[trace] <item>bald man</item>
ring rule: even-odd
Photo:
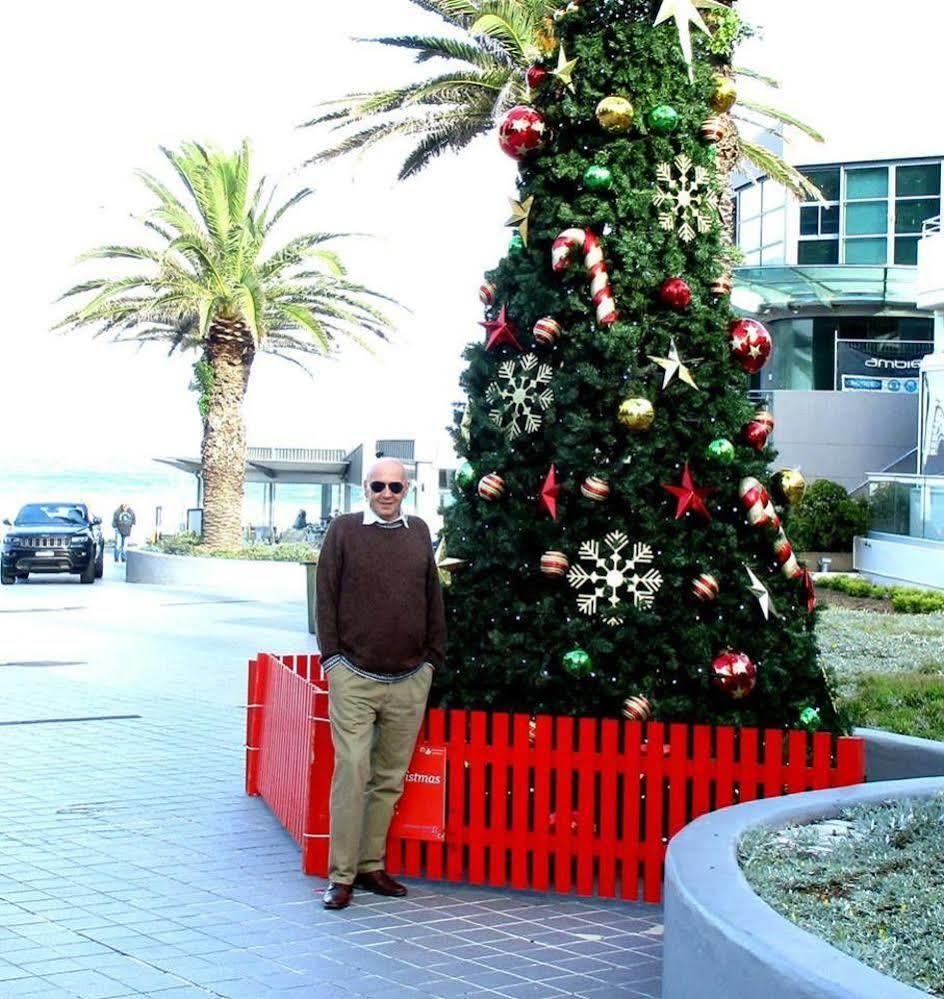
[[[410,487],[403,464],[393,458],[376,461],[364,482],[368,510],[334,518],[324,539],[317,570],[317,633],[323,668],[328,677],[330,717],[335,758],[330,804],[329,883],[322,898],[325,909],[346,909],[355,887],[386,896],[406,896],[407,888],[393,880],[384,869],[386,837],[424,714],[434,669],[443,664],[445,640],[443,601],[428,526],[420,519],[400,512]]]

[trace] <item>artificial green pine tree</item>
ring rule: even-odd
[[[543,147],[522,158],[511,222],[527,221],[481,289],[487,308],[487,339],[466,349],[468,409],[455,428],[456,449],[466,462],[457,478],[444,532],[450,556],[467,560],[447,590],[450,662],[437,681],[440,704],[584,715],[619,715],[626,698],[637,697],[637,714],[672,720],[752,725],[841,727],[817,656],[809,577],[786,558],[783,533],[749,524],[738,487],[749,477],[765,483],[773,450],[746,443],[743,430],[756,414],[728,331],[735,320],[724,285],[731,257],[716,207],[722,194],[713,143],[724,130],[704,123],[724,108],[717,91],[728,64],[692,19],[701,17],[688,0],[584,0],[559,10],[545,61],[531,72],[532,108],[543,117],[543,134],[527,111],[513,112],[505,133],[512,146],[544,141]],[[757,668],[754,688],[743,675],[723,685],[713,677],[712,662],[726,650],[744,653]],[[585,254],[597,238],[610,281],[595,273],[593,298]],[[558,237],[568,229],[590,234],[582,248],[570,232],[572,264],[558,273],[551,264],[569,249]],[[541,572],[544,553],[562,553],[570,564],[565,576]],[[599,102],[613,97],[631,101],[635,119],[627,131],[607,130],[625,125],[626,104]],[[557,481],[556,520],[540,494]],[[625,400],[636,419],[631,430],[619,418]],[[690,66],[682,49],[690,28],[694,54]],[[655,415],[651,427],[644,426],[648,401]],[[695,493],[680,487],[690,474]]]

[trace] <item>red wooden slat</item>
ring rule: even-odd
[[[789,731],[788,736],[788,765],[786,769],[786,785],[789,793],[797,793],[817,786],[813,779],[812,769],[807,767],[807,733],[803,731]]]
[[[573,845],[576,855],[576,890],[579,895],[588,896],[593,893],[595,859],[600,838],[596,821],[598,812],[596,793],[596,776],[599,770],[599,759],[596,745],[598,724],[596,719],[580,718],[578,725],[578,742],[577,791],[578,797],[576,841]]]
[[[467,818],[465,812],[465,799],[468,780],[468,768],[466,764],[467,741],[466,734],[467,714],[460,710],[450,710],[448,718],[447,779],[446,878],[451,881],[461,881],[465,875],[465,847],[467,839]]]
[[[491,737],[491,775],[489,829],[487,838],[489,845],[488,868],[488,883],[497,888],[505,885],[507,878],[506,862],[508,841],[508,823],[506,817],[508,810],[508,771],[511,755],[511,739],[510,718],[507,713],[494,713],[491,717],[492,726]]]
[[[709,811],[710,803],[710,788],[712,772],[711,745],[711,727],[704,725],[696,725],[694,729],[693,756],[691,763],[692,781],[692,811],[691,820]]]
[[[573,855],[573,833],[571,826],[573,819],[573,742],[574,718],[556,717],[555,722],[555,742],[553,774],[553,785],[555,790],[554,811],[555,819],[552,835],[554,870],[554,887],[556,891],[566,893],[572,889],[571,859]]]
[[[640,880],[639,875],[640,856],[641,802],[641,788],[642,762],[641,757],[642,723],[629,721],[624,727],[624,751],[622,759],[623,785],[622,810],[622,839],[620,852],[621,868],[620,898],[635,900],[639,897]]]
[[[617,829],[618,816],[617,777],[619,771],[618,744],[620,723],[612,719],[602,721],[600,771],[601,775],[599,812],[600,820],[598,843],[599,855],[598,894],[602,897],[616,897],[616,864],[618,848]]]
[[[865,743],[861,738],[841,737],[838,740],[836,766],[830,786],[838,787],[859,783],[863,778],[865,770]]]
[[[666,806],[663,783],[665,756],[665,731],[662,723],[652,722],[647,725],[647,752],[643,758],[646,777],[645,828],[645,838],[641,848],[644,862],[643,883],[643,901],[658,901],[661,896],[662,864],[665,848],[663,841],[663,819]]]
[[[765,755],[763,773],[763,797],[768,798],[782,795],[783,769],[782,761],[783,757],[782,734],[779,730],[767,729],[764,733],[764,739]]]
[[[714,807],[718,809],[728,806],[734,802],[733,791],[734,773],[734,729],[727,727],[719,727],[716,732],[715,800]]]
[[[739,803],[757,799],[758,793],[758,788],[761,775],[761,769],[759,751],[759,734],[757,728],[743,728],[740,732]]]
[[[444,878],[445,860],[445,847],[443,843],[426,843],[426,876],[432,880],[438,880]],[[440,709],[431,709],[427,716],[425,735],[428,742],[433,745],[441,745],[446,742],[445,733],[445,712]]]
[[[545,715],[538,715],[535,722],[533,824],[531,832],[532,886],[536,891],[547,891],[550,886],[551,832],[551,802],[553,718]]]
[[[466,827],[468,832],[468,878],[471,884],[484,884],[486,880],[486,802],[485,797],[486,785],[487,749],[488,745],[486,737],[487,716],[484,711],[471,711],[470,716],[471,728],[468,759],[469,765],[469,813]]]
[[[675,723],[669,726],[669,744],[670,750],[668,760],[669,798],[668,827],[668,838],[671,839],[687,822],[688,761],[687,757],[688,745],[688,725]]]
[[[831,777],[832,769],[831,765],[832,737],[829,733],[818,732],[813,735],[813,771],[815,783],[814,788],[824,789],[831,786]]]
[[[529,804],[532,798],[530,776],[533,753],[531,742],[531,718],[525,714],[515,714],[512,722],[513,750],[511,755],[512,831],[510,846],[511,863],[510,884],[512,888],[523,889],[530,887],[528,876]]]

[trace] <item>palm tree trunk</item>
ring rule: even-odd
[[[204,418],[201,454],[204,485],[203,544],[211,550],[240,549],[242,542],[242,509],[245,477],[246,441],[242,408],[254,354],[252,339],[241,323],[215,323],[208,332],[204,357],[212,373],[212,383],[209,389],[207,411]]]

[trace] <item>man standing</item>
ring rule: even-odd
[[[425,711],[433,670],[444,661],[445,625],[442,595],[428,527],[421,519],[400,513],[409,488],[403,463],[387,457],[374,463],[364,483],[368,511],[334,517],[324,539],[317,570],[317,627],[323,667],[329,681],[329,707],[335,763],[330,802],[329,882],[322,900],[326,909],[343,909],[349,904],[354,887],[389,896],[405,896],[407,889],[390,878],[384,870],[385,844],[390,823]]]
[[[134,512],[127,503],[123,503],[114,511],[112,525],[115,532],[114,552],[115,562],[126,562],[126,550],[127,542],[136,521]]]

